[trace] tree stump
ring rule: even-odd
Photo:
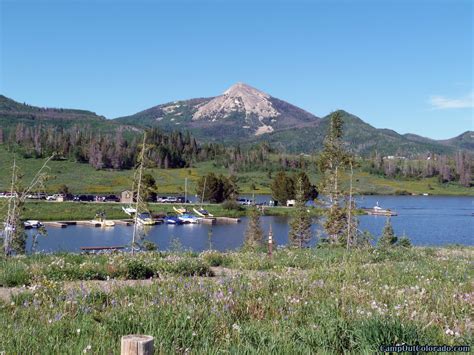
[[[154,351],[154,339],[152,336],[142,335],[126,335],[121,338],[121,355],[152,355]]]

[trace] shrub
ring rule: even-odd
[[[210,266],[215,267],[220,266],[224,264],[228,261],[222,253],[216,252],[210,251],[212,252],[209,252],[203,253],[202,258],[205,262],[207,262]]]
[[[146,265],[142,262],[137,260],[132,260],[127,263],[126,268],[126,278],[128,279],[132,279],[136,280],[141,279],[146,279],[151,277],[154,276],[154,272],[150,267]]]
[[[226,210],[243,211],[244,209],[239,203],[234,200],[226,200],[226,201],[222,203],[222,208]]]
[[[12,287],[25,285],[29,285],[30,281],[30,275],[28,271],[27,266],[21,263],[15,262],[9,262],[11,263],[4,262],[0,269],[0,286],[7,287]]]
[[[402,236],[398,241],[398,246],[406,248],[411,248],[412,246],[412,244],[410,240],[407,236]]]

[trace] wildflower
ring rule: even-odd
[[[194,332],[192,334],[193,337],[197,336],[197,334],[198,333]]]
[[[232,329],[238,332],[240,332],[241,328],[238,324],[234,323],[232,326]]]
[[[79,329],[76,329],[76,333],[79,335],[81,333],[81,329],[77,328]]]
[[[90,351],[92,347],[90,344],[88,345],[87,345],[85,349],[84,348],[83,353],[86,353]]]
[[[450,335],[453,336],[455,334],[454,331],[448,328],[445,332],[446,335]]]

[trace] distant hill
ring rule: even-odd
[[[100,116],[91,111],[74,109],[52,108],[43,108],[19,103],[0,94],[0,127],[6,131],[21,123],[27,126],[33,126],[38,125],[59,127],[68,128],[76,125],[81,126],[85,126],[102,131],[113,131],[120,127],[124,126],[116,121],[106,119],[104,116]],[[128,129],[137,129],[131,127]]]
[[[166,131],[181,130],[188,130],[200,141],[247,145],[267,141],[282,150],[291,153],[307,153],[321,149],[331,115],[320,118],[287,102],[276,98],[243,83],[238,83],[230,88],[221,95],[210,98],[199,98],[184,100],[158,105],[130,116],[109,120],[90,111],[73,109],[51,108],[43,108],[19,103],[0,94],[0,127],[6,132],[20,123],[30,126],[38,125],[68,128],[74,126],[87,127],[97,132],[113,132],[118,129],[132,133],[138,132],[147,127],[159,127]],[[358,117],[342,110],[345,127],[344,140],[353,152],[366,156],[376,150],[385,155],[407,155],[432,152],[442,154],[448,154],[460,149],[474,152],[474,133],[469,131],[451,139],[439,141],[412,134],[401,135],[390,129],[378,129],[368,124]]]

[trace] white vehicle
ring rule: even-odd
[[[59,195],[55,194],[53,195],[48,195],[46,198],[47,201],[56,201],[58,199]]]

